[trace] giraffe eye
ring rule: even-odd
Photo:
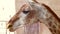
[[[23,11],[24,15],[25,14],[29,13],[29,11]]]

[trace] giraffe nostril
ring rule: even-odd
[[[13,25],[8,25],[8,28],[11,28],[12,26]]]

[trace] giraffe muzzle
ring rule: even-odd
[[[12,24],[7,24],[7,29],[8,29],[12,28]]]

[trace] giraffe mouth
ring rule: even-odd
[[[14,29],[12,27],[14,26],[11,24],[9,24],[8,23],[7,28],[10,32],[14,32]]]
[[[8,29],[10,32],[14,32],[15,30],[11,27]]]

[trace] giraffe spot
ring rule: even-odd
[[[57,32],[55,28],[54,31],[55,34]]]
[[[50,28],[49,29],[52,33],[52,29]]]
[[[56,26],[54,25],[51,27],[56,28]]]
[[[48,24],[50,25],[48,26],[52,26],[52,22],[50,20]]]

